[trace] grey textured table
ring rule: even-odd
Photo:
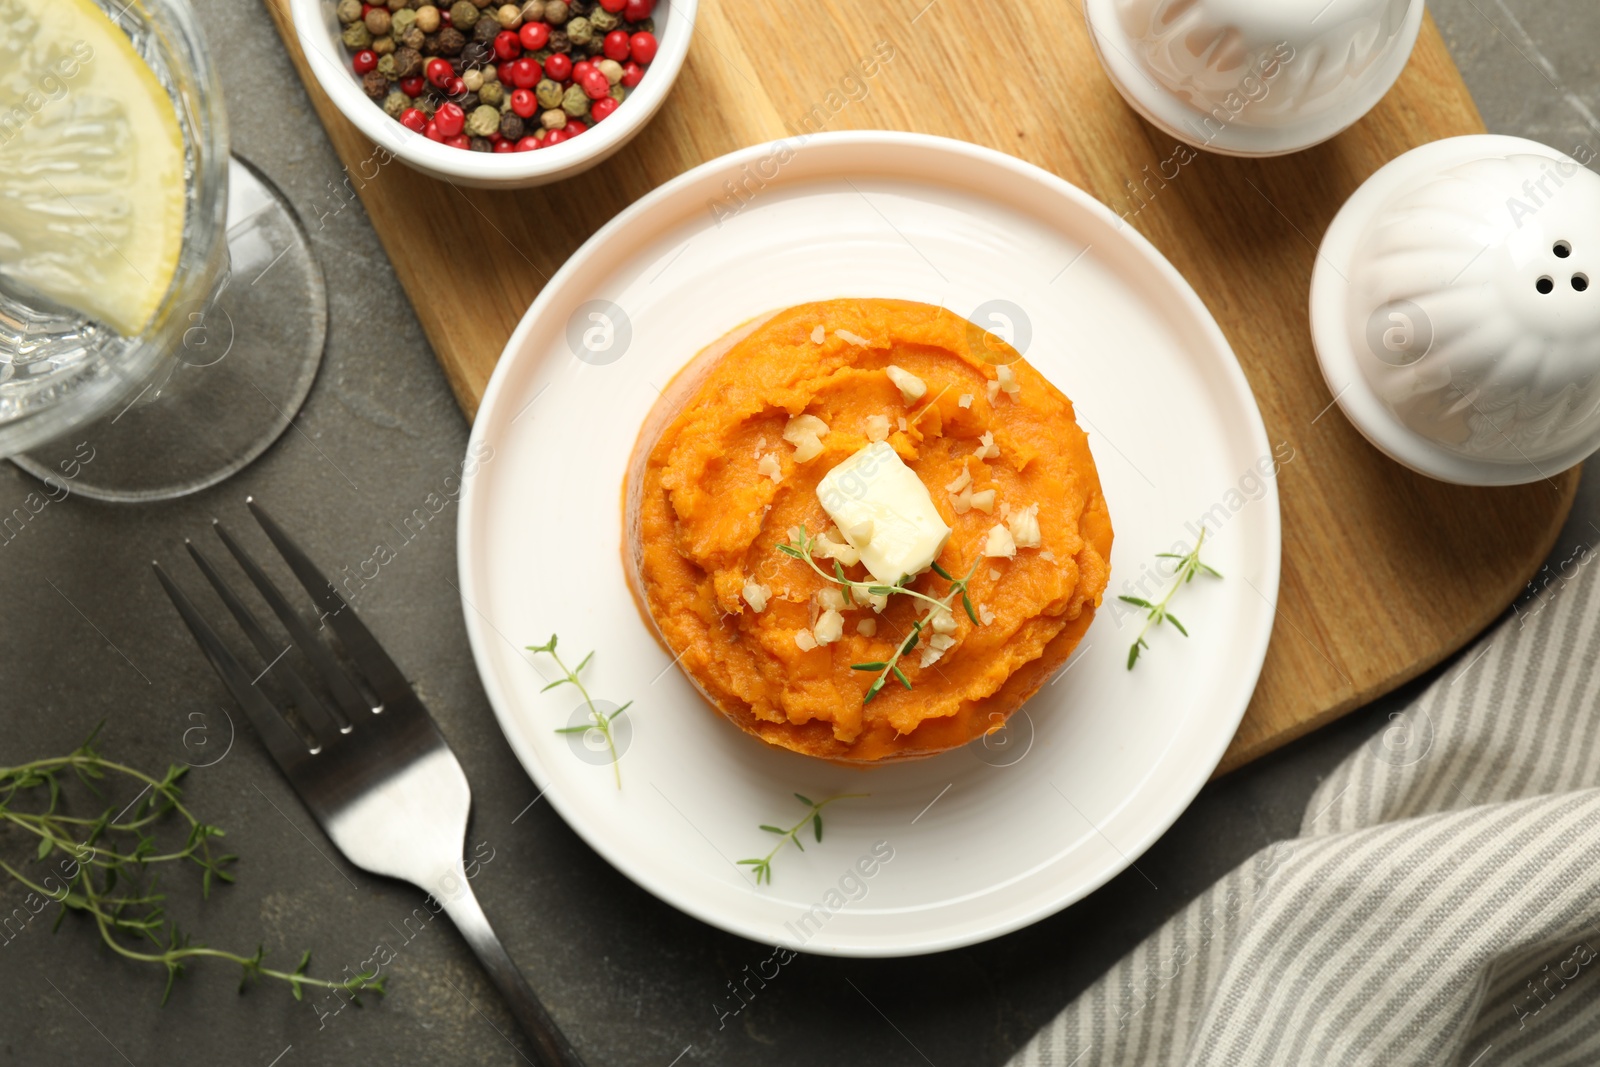
[[[494,856],[474,883],[486,909],[548,1005],[594,1067],[764,1063],[999,1064],[1104,968],[1218,876],[1267,843],[1295,833],[1306,797],[1329,767],[1380,729],[1386,715],[1427,679],[1211,786],[1139,865],[1081,903],[1029,929],[974,948],[901,962],[798,958],[736,1015],[722,1017],[729,985],[771,950],[698,924],[638,889],[589,850],[536,795],[499,733],[475,675],[454,590],[454,508],[426,525],[364,593],[359,608],[412,677],[466,766],[476,800],[470,839]],[[73,499],[51,504],[0,550],[0,765],[70,750],[103,717],[106,752],[149,769],[187,758],[183,733],[202,721],[221,724],[226,698],[149,573],[149,559],[176,560],[183,537],[202,533],[213,514],[243,525],[246,491],[267,500],[321,562],[357,565],[458,468],[468,432],[360,206],[340,195],[341,170],[260,6],[204,0],[201,19],[223,67],[236,149],[278,181],[309,225],[329,283],[330,331],[326,363],[294,430],[233,482],[178,504],[118,509]],[[248,734],[219,764],[190,773],[189,796],[242,856],[237,884],[175,911],[204,941],[249,952],[260,941],[280,965],[313,948],[318,974],[358,966],[381,940],[397,948],[387,996],[328,1016],[273,984],[236,993],[236,970],[216,962],[195,965],[162,1009],[160,973],[113,958],[76,916],[52,936],[50,913],[0,941],[0,1061],[16,1063],[221,1063],[299,1065],[348,1063],[521,1064],[502,1034],[511,1024],[461,940],[443,919],[399,932],[422,894],[357,872],[335,855]],[[1567,150],[1600,148],[1600,74],[1591,47],[1600,37],[1600,8],[1587,0],[1443,0],[1432,8],[1491,130],[1528,136]],[[1600,487],[1588,476],[1553,561],[1600,537]],[[32,484],[8,465],[0,465],[0,514],[20,504]],[[20,887],[0,883],[0,917],[22,902]],[[0,848],[27,848],[6,834]]]

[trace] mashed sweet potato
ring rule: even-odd
[[[640,432],[624,488],[626,573],[646,620],[710,703],[741,728],[774,745],[834,761],[867,762],[924,756],[956,747],[998,727],[1060,666],[1083,636],[1107,586],[1112,528],[1091,454],[1068,399],[999,340],[943,308],[900,300],[845,299],[793,307],[746,325],[703,352],[674,379]],[[832,585],[801,561],[777,550],[802,525],[813,537],[832,526],[815,493],[822,475],[882,434],[920,478],[952,531],[938,562],[956,578],[977,566],[969,589],[980,626],[956,605],[955,625],[936,661],[922,667],[927,641],[899,660],[914,688],[890,681],[870,703],[862,701],[875,672],[851,670],[852,664],[885,660],[929,605],[906,595],[893,595],[880,613],[859,602],[843,608],[843,636],[819,645],[814,637]],[[1014,557],[979,558],[1008,537],[990,534],[1036,506],[1039,544],[1016,548]],[[794,416],[819,418],[826,429],[805,449],[783,437]],[[892,364],[925,382],[927,392],[911,401],[885,370]],[[950,584],[929,570],[909,584],[937,598]],[[850,580],[868,578],[859,564],[844,569]],[[1025,517],[1018,543],[1032,541]]]

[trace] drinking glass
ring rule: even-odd
[[[0,453],[56,491],[115,501],[169,500],[214,485],[255,459],[291,425],[320,364],[326,332],[326,290],[306,233],[282,195],[253,167],[230,154],[222,88],[188,0],[96,0],[158,77],[173,103],[184,142],[185,219],[177,270],[152,320],[138,336],[125,336],[76,312],[61,308],[0,274]],[[0,242],[5,240],[8,211],[20,210],[0,200]],[[71,208],[93,226],[95,206],[72,203]],[[0,169],[24,165],[0,149]]]

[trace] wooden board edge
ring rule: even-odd
[[[1322,712],[1247,746],[1230,745],[1211,778],[1215,780],[1284,746],[1403,686],[1454,655],[1490,628],[1514,602],[1519,591],[1525,589],[1546,561],[1570,514],[1580,482],[1582,468],[1581,464],[1550,479],[1561,495],[1547,533],[1507,594],[1493,598],[1491,603],[1500,605],[1471,619],[1434,655],[1420,660],[1410,669],[1358,691]]]

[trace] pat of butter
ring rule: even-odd
[[[905,465],[889,442],[872,442],[830,470],[817,486],[817,497],[844,536],[859,553],[863,563],[876,581],[889,585],[928,568],[943,549],[952,531],[941,518],[926,487],[917,475]],[[858,542],[851,532],[864,528],[870,529],[869,537]]]

